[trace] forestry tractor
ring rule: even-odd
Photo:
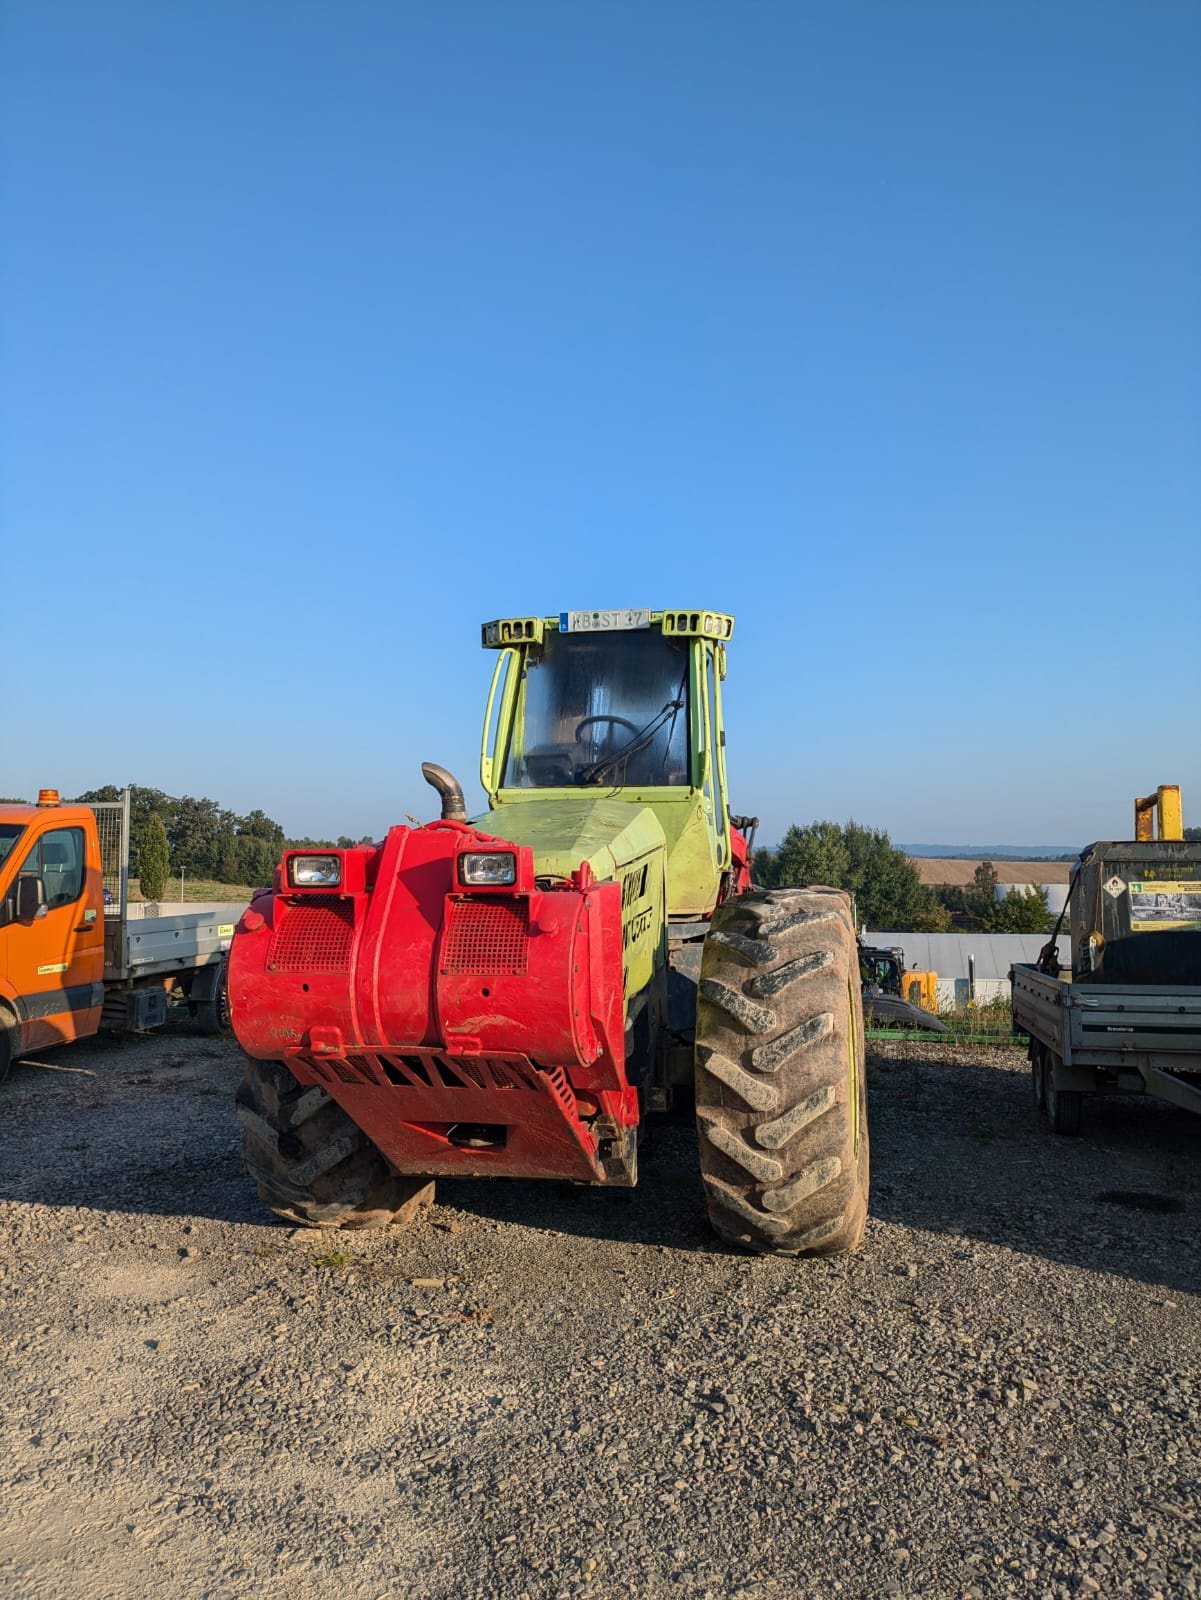
[[[860,942],[858,952],[865,1018],[869,1025],[918,1028],[934,1032],[947,1032],[946,1025],[937,1016],[936,972],[906,969],[904,951],[898,947],[871,947]]]
[[[721,692],[734,618],[706,610],[641,610],[506,618],[483,625],[482,644],[497,656],[485,713],[480,775],[489,809],[469,821],[459,783],[430,762],[422,770],[441,797],[441,817],[425,825],[392,827],[380,844],[285,851],[271,890],[258,893],[237,926],[228,967],[232,1026],[249,1059],[238,1097],[246,1165],[268,1207],[292,1223],[323,1228],[404,1225],[431,1201],[437,1176],[548,1178],[595,1185],[633,1186],[643,1121],[686,1087],[694,1092],[701,1175],[711,1223],[723,1240],[764,1253],[832,1254],[859,1244],[868,1204],[868,1150],[860,979],[852,905],[846,893],[826,888],[752,889],[747,838],[756,821],[729,815]]]

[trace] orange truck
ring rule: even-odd
[[[90,1036],[102,1028],[139,1032],[166,1022],[170,1000],[181,997],[204,1027],[218,1032],[227,1024],[226,957],[243,903],[181,905],[177,911],[128,903],[129,798],[92,805],[61,803],[56,790],[41,790],[37,804],[0,804],[0,1082],[17,1056]]]

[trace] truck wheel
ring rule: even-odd
[[[1045,1107],[1050,1128],[1053,1133],[1065,1136],[1077,1136],[1081,1131],[1083,1095],[1080,1091],[1057,1090],[1054,1086],[1054,1071],[1058,1058],[1048,1051],[1044,1059],[1044,1081]]]
[[[278,1216],[297,1225],[321,1228],[378,1228],[411,1224],[422,1207],[433,1203],[434,1181],[423,1177],[404,1177],[393,1172],[380,1153],[323,1088],[299,1084],[280,1062],[249,1059],[235,1101],[244,1129],[243,1152],[246,1169],[256,1183],[260,1198]]]
[[[15,1017],[6,1006],[0,1005],[0,1083],[6,1082],[19,1049],[20,1029]]]
[[[1045,1106],[1045,1085],[1046,1065],[1042,1045],[1032,1039],[1029,1049],[1029,1056],[1031,1071],[1032,1092],[1036,1110],[1042,1110]]]
[[[211,1034],[224,1034],[229,1032],[231,1027],[228,988],[228,962],[224,960],[210,997],[197,1003],[195,1012],[197,1021],[204,1032]]]
[[[868,1202],[869,1164],[862,1005],[855,930],[849,895],[834,889],[753,891],[720,906],[705,943],[698,993],[695,1074],[700,1162],[711,1224],[723,1239],[763,1253],[827,1255],[856,1249],[863,1233]]]

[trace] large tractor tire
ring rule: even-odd
[[[409,1225],[423,1207],[433,1204],[434,1182],[426,1177],[404,1177],[393,1172],[375,1147],[322,1087],[300,1085],[280,1062],[249,1059],[235,1100],[244,1129],[244,1162],[263,1202],[283,1220],[314,1228],[378,1228]]]
[[[869,1168],[862,1005],[855,929],[850,898],[843,890],[808,889],[750,892],[719,907],[705,943],[698,995],[695,1073],[700,1162],[711,1223],[722,1239],[760,1252],[793,1255],[830,1255],[856,1249],[867,1215]]]

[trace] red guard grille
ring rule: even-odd
[[[491,899],[475,897],[453,902],[446,931],[443,938],[441,970],[443,974],[488,975],[522,975],[526,972],[528,939],[528,901],[518,898]]]
[[[337,899],[313,897],[289,908],[274,935],[268,962],[269,970],[288,972],[310,971],[332,973],[348,973],[353,939],[353,914],[349,903]]]

